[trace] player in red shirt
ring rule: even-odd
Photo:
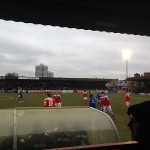
[[[126,92],[125,95],[125,103],[127,110],[130,105],[130,97],[129,93]]]
[[[57,91],[53,97],[55,101],[55,106],[57,107],[61,107],[62,103],[62,100],[61,95],[57,94],[59,93]]]
[[[55,107],[55,101],[52,97],[51,99],[51,94],[49,93],[47,93],[47,96],[44,100],[44,107]]]
[[[115,119],[114,114],[111,107],[110,103],[110,99],[109,98],[104,91],[102,93],[101,91],[102,98],[101,96],[101,100],[103,107],[103,111],[106,113],[110,113],[111,116],[113,121],[115,122]]]
[[[82,94],[83,96],[83,104],[85,105],[89,104],[87,103],[88,101],[88,93],[85,89]]]

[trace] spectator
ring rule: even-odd
[[[128,108],[127,112],[128,116],[129,114],[130,120],[127,126],[128,126],[130,131],[131,131],[131,136],[132,140],[137,141],[139,146],[139,148],[144,149],[142,148],[148,149],[149,145],[149,138],[148,138],[150,134],[150,119],[149,121],[150,115],[150,102],[149,100],[138,104],[135,104],[133,105]]]

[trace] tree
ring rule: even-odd
[[[12,72],[14,73],[6,73],[5,76],[6,79],[11,79],[18,78],[18,73],[16,73]]]

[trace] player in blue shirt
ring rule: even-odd
[[[89,106],[95,108],[96,108],[96,101],[94,97],[93,98],[93,94],[90,94]]]
[[[101,94],[99,92],[96,94],[96,100],[97,98],[99,103],[101,96]]]
[[[99,91],[96,95],[96,99],[98,100],[97,106],[100,107],[101,110],[101,95]]]
[[[19,103],[24,102],[23,97],[23,92],[24,91],[20,90],[18,92]]]

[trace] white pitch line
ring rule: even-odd
[[[4,97],[0,96],[0,101],[3,100],[7,100],[14,99],[14,97]]]

